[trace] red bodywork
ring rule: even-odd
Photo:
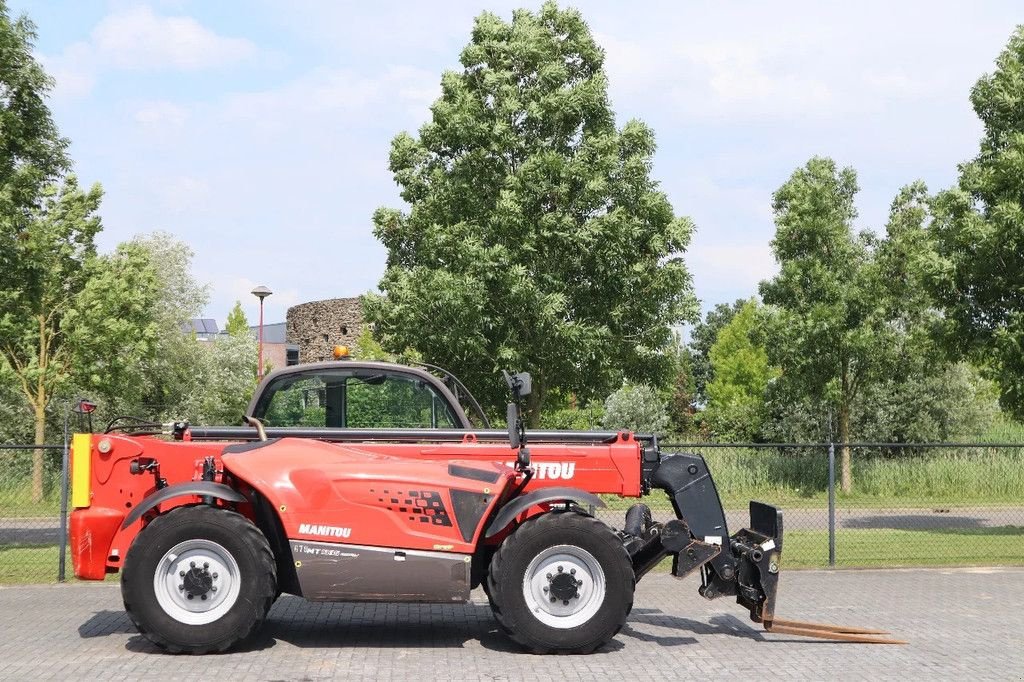
[[[330,443],[305,439],[286,438],[245,452],[223,453],[229,443],[165,441],[154,436],[93,435],[89,452],[72,451],[72,459],[90,457],[88,506],[71,512],[70,538],[76,577],[97,580],[120,569],[131,543],[150,519],[177,506],[199,502],[199,496],[187,495],[167,500],[122,530],[122,523],[134,507],[156,491],[155,478],[148,473],[131,474],[130,464],[141,457],[159,461],[160,474],[170,485],[201,480],[205,458],[214,457],[219,480],[246,495],[256,490],[275,510],[288,539],[341,542],[361,545],[472,554],[480,542],[487,519],[518,485],[513,467],[515,452],[505,443],[479,442],[469,433],[461,443]],[[554,486],[570,486],[590,492],[633,497],[641,495],[641,444],[625,432],[608,444],[536,444],[530,446],[535,474],[525,491]],[[486,495],[487,508],[474,529],[463,529],[454,517],[452,490]],[[451,464],[492,473],[487,481],[451,474]],[[238,512],[254,519],[251,503],[238,503]],[[520,520],[547,508],[535,506],[522,514]],[[450,524],[433,520],[443,509]],[[500,543],[502,533],[484,541]],[[325,527],[336,536],[325,539]]]

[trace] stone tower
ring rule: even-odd
[[[299,345],[299,363],[307,363],[333,359],[332,349],[337,345],[353,346],[360,333],[363,323],[360,298],[335,298],[299,304],[288,309],[286,319],[288,342]]]

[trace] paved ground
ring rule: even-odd
[[[248,650],[219,656],[187,657],[162,655],[136,632],[122,611],[118,586],[101,584],[0,588],[0,679],[50,678],[55,679],[316,679],[338,677],[377,679],[513,679],[590,680],[620,677],[627,679],[848,679],[853,680],[1024,679],[1024,569],[939,569],[872,571],[804,571],[785,574],[778,612],[791,618],[879,626],[911,642],[906,646],[855,645],[760,633],[738,607],[723,600],[708,603],[696,595],[694,578],[679,582],[664,573],[648,576],[638,587],[636,605],[624,630],[604,649],[590,656],[544,657],[522,654],[498,631],[481,594],[473,604],[456,606],[313,604],[286,595],[275,605],[263,634]]]

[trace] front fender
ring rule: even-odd
[[[209,496],[229,502],[239,503],[246,501],[246,498],[234,489],[226,485],[209,481],[191,481],[168,486],[145,498],[128,514],[121,526],[120,530],[125,530],[146,513],[160,504],[174,498],[184,496]]]
[[[581,505],[591,505],[597,507],[606,507],[604,501],[596,495],[577,488],[569,487],[552,487],[539,489],[527,494],[517,497],[504,505],[498,512],[485,531],[484,538],[490,538],[500,532],[520,514],[531,507],[548,502],[563,501],[571,501]]]

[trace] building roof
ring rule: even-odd
[[[287,343],[286,322],[263,324],[263,337],[265,343],[278,343],[282,344]],[[258,337],[259,329],[259,325],[251,325],[250,330],[254,337]]]
[[[218,326],[215,320],[211,318],[196,318],[182,324],[182,332],[188,334],[188,333],[203,334],[219,334]]]

